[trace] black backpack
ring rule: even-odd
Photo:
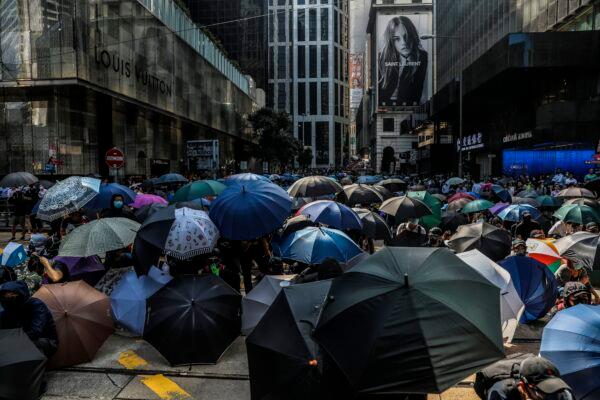
[[[502,360],[495,363],[476,373],[474,388],[477,395],[483,400],[487,399],[488,390],[497,382],[507,379],[513,379],[518,378],[521,362],[529,357],[534,357],[534,354],[528,353],[515,353]],[[516,383],[513,388],[516,389]],[[508,397],[513,399],[513,396]]]

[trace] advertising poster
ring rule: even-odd
[[[377,19],[377,57],[378,107],[417,107],[426,102],[431,95],[432,69],[431,57],[432,53],[432,40],[421,40],[422,35],[432,35],[431,13],[421,13],[417,14],[387,15],[379,15]]]
[[[219,145],[218,140],[196,140],[187,142],[186,151],[188,170],[193,172],[208,171],[213,171],[219,168]]]
[[[363,65],[364,59],[363,54],[350,54],[350,94],[351,98],[350,100],[352,108],[357,108],[361,100],[362,100],[364,84],[364,70]]]

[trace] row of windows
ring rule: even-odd
[[[348,10],[348,0],[334,0],[330,3],[330,0],[297,0],[295,4],[299,6],[302,5],[316,5],[321,4],[326,5],[326,4],[332,4],[336,7],[340,8],[342,11],[347,12]],[[283,6],[294,5],[294,0],[269,0],[269,6],[273,7],[274,6]]]
[[[313,45],[308,46],[299,46],[297,50],[297,76],[299,79],[310,78],[329,78],[329,46],[325,45],[321,46]],[[287,46],[270,46],[269,59],[270,64],[269,73],[270,78],[279,80],[284,79],[289,79],[287,67],[289,63],[288,58],[288,51],[293,50]],[[335,46],[334,53],[334,78],[346,82],[348,79],[348,56],[347,52]],[[277,53],[274,52],[277,48]],[[291,67],[289,71],[291,74]]]
[[[286,10],[277,9],[273,9],[269,18],[270,22],[269,27],[269,35],[270,41],[282,43],[296,41],[300,42],[309,41],[329,41],[329,8],[302,8],[297,11],[297,39],[294,39],[293,32],[293,11],[286,12]],[[336,44],[347,43],[348,39],[348,28],[347,17],[334,9],[333,22],[333,39]],[[286,13],[288,16],[286,22]]]
[[[315,159],[316,163],[321,165],[326,164],[330,164],[329,155],[330,129],[330,125],[329,121],[317,121],[315,122],[307,121],[298,123],[297,134],[297,138],[305,146],[312,146],[312,129],[314,123],[315,131],[315,145],[313,150],[315,155]],[[336,165],[341,165],[342,155],[348,142],[348,131],[347,126],[338,122],[334,122],[334,144],[335,154],[334,161]]]
[[[330,97],[329,82],[298,82],[297,86],[298,90],[297,92],[298,106],[297,115],[329,115]],[[347,117],[345,106],[348,101],[348,89],[336,83],[334,86],[334,100],[333,104],[334,108],[334,115],[339,116]],[[319,105],[319,93],[321,101]],[[284,86],[286,84],[279,84]]]

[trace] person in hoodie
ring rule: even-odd
[[[0,286],[0,304],[3,309],[0,313],[0,329],[15,329],[22,328],[34,344],[46,357],[50,358],[58,350],[58,337],[52,314],[44,302],[36,298],[30,297],[29,291],[27,285],[22,281],[14,281],[5,283]]]
[[[134,215],[125,205],[123,196],[119,194],[114,194],[111,198],[110,207],[101,211],[100,218],[111,218],[116,217],[127,218],[132,220],[137,221]]]

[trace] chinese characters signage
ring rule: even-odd
[[[456,147],[457,152],[463,151],[467,151],[484,148],[483,138],[483,134],[480,132],[475,134],[464,136],[461,141],[460,136],[457,140]]]

